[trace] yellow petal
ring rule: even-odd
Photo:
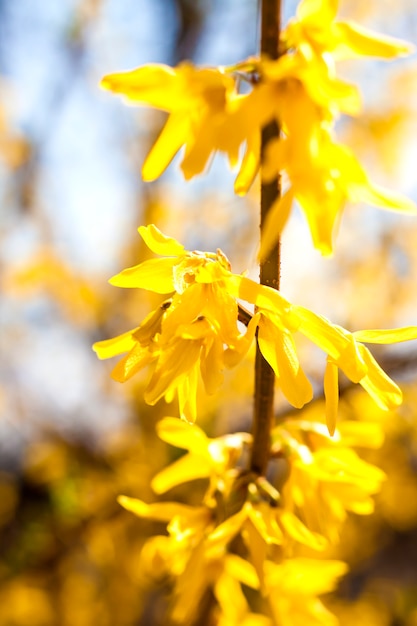
[[[206,392],[210,395],[215,393],[223,382],[223,371],[224,367],[223,350],[223,344],[215,337],[209,348],[204,347],[200,365],[200,369]]]
[[[339,22],[333,25],[334,38],[339,42],[333,52],[339,58],[352,58],[356,56],[371,56],[386,59],[410,54],[415,49],[412,45],[404,41],[380,34],[367,29],[356,23],[350,22]]]
[[[347,564],[343,562],[334,560],[322,560],[303,558],[291,558],[278,565],[272,566],[269,578],[272,584],[275,577],[284,594],[294,594],[299,597],[320,595],[331,591],[336,587],[338,579],[346,573],[348,569]]]
[[[262,316],[259,322],[258,341],[259,347],[265,360],[267,361],[274,371],[275,375],[279,377],[280,367],[277,356],[277,353],[275,349],[275,343],[279,334],[283,332],[266,316]]]
[[[159,421],[156,427],[157,435],[164,441],[174,446],[192,451],[198,454],[204,454],[207,450],[209,440],[203,430],[196,425],[190,425],[185,422],[177,418],[167,417]]]
[[[145,104],[167,111],[171,111],[178,102],[178,80],[176,71],[167,65],[149,64],[131,71],[116,73],[105,76],[101,82],[101,87],[119,94],[123,95],[132,101]]]
[[[166,311],[170,307],[171,300],[167,300],[156,309],[147,315],[138,328],[133,333],[134,338],[143,346],[148,346],[157,333],[161,333],[161,326],[163,317]]]
[[[234,346],[239,340],[240,333],[237,326],[238,312],[238,305],[235,298],[231,296],[225,283],[222,280],[207,286],[204,293],[206,302],[204,308],[204,313],[210,320],[216,329],[219,338],[225,345]],[[219,265],[217,264],[208,264],[207,267],[214,267]],[[228,271],[226,278],[231,275]],[[225,276],[224,269],[221,274]]]
[[[267,555],[268,545],[261,533],[259,528],[255,526],[253,519],[247,520],[242,531],[242,536],[248,550],[249,556],[248,560],[253,564],[259,579],[261,593],[265,594],[264,575],[264,565]]]
[[[259,326],[258,340],[260,349],[264,357],[272,367],[279,380],[279,384],[285,396],[291,404],[299,409],[312,399],[313,393],[312,387],[301,367],[297,356],[294,341],[290,333],[284,329],[280,329],[270,320],[263,316],[260,321]]]
[[[338,0],[302,0],[298,6],[296,14],[298,19],[304,21],[309,21],[314,20],[314,22],[322,26],[333,21],[335,19],[339,4]]]
[[[94,343],[92,347],[99,359],[106,359],[122,353],[130,351],[134,347],[137,342],[132,335],[139,329],[137,328],[110,339],[101,341]]]
[[[163,339],[169,341],[176,335],[179,328],[184,325],[191,324],[196,318],[200,316],[205,302],[205,286],[196,283],[190,285],[183,293],[174,295],[171,305],[161,324]]]
[[[408,214],[415,215],[417,212],[417,208],[414,202],[401,194],[377,185],[371,182],[363,170],[363,181],[354,181],[348,184],[348,193],[349,199],[353,202],[362,202],[388,210],[397,211]]]
[[[147,403],[153,405],[161,398],[177,388],[183,377],[190,373],[200,355],[201,347],[200,343],[195,341],[183,341],[179,340],[171,347],[162,353],[157,366],[147,386],[144,396]]]
[[[338,426],[338,431],[344,446],[351,446],[368,447],[374,449],[380,448],[385,438],[385,434],[382,426],[380,423],[370,422],[342,421]]]
[[[217,526],[209,535],[207,541],[208,547],[226,546],[240,531],[247,517],[248,512],[247,507],[244,506],[237,514],[233,515]]]
[[[374,493],[379,490],[381,483],[385,477],[384,472],[379,468],[361,459],[352,449],[336,447],[338,448],[322,448],[317,450],[314,454],[314,463],[309,469],[310,473],[322,481],[340,484],[355,485],[368,493]]]
[[[162,258],[158,259],[150,259],[138,265],[126,269],[111,278],[108,282],[114,286],[129,288],[139,288],[144,289],[161,294],[167,294],[171,293],[175,290],[173,279],[173,267],[178,262],[177,258]]]
[[[338,412],[339,391],[338,378],[338,366],[328,359],[324,376],[324,393],[326,401],[325,406],[325,410],[326,422],[330,436],[333,436],[335,431]]]
[[[279,521],[282,526],[289,536],[300,543],[309,547],[315,550],[324,550],[329,542],[322,536],[309,530],[298,517],[289,511],[285,510],[278,510],[277,513]]]
[[[175,599],[173,604],[171,604],[170,619],[173,624],[194,624],[201,611],[201,607],[208,586],[207,577],[207,569],[209,565],[207,562],[204,551],[204,545],[202,542],[193,548],[192,557],[188,559],[187,563],[180,576],[177,577],[175,583]]]
[[[184,246],[174,239],[163,234],[153,223],[147,226],[141,226],[138,228],[138,232],[149,249],[156,254],[163,256],[179,256],[185,253]]]
[[[366,494],[360,489],[354,486],[348,485],[336,486],[337,492],[337,496],[341,499],[346,510],[350,511],[358,515],[371,515],[375,509],[375,503],[373,497]]]
[[[405,327],[394,329],[367,330],[357,331],[353,333],[356,340],[366,343],[379,344],[388,344],[413,340],[417,340],[417,326],[411,326],[409,327]]]
[[[308,223],[314,247],[324,256],[329,257],[333,255],[333,245],[334,233],[337,227],[339,217],[345,201],[344,195],[337,190],[329,194],[321,194],[319,188],[312,188],[297,189],[295,186],[295,197],[304,213]]]
[[[248,517],[259,534],[265,543],[270,544],[282,545],[283,541],[283,534],[275,518],[275,511],[266,503],[262,503],[251,505],[247,502]]]
[[[238,339],[233,341],[233,346],[228,348],[224,352],[223,357],[225,366],[229,368],[235,367],[245,356],[249,350],[253,342],[258,324],[261,314],[257,313],[251,318],[245,334],[240,335]]]
[[[151,486],[155,493],[160,494],[164,493],[174,487],[186,482],[198,479],[209,477],[211,473],[212,469],[211,465],[207,458],[191,454],[187,454],[182,457],[158,473],[151,481]]]
[[[193,366],[189,368],[187,374],[179,379],[177,388],[180,418],[193,425],[196,420],[197,414],[197,399],[198,377],[198,363],[196,362]],[[175,388],[175,383],[172,384],[171,389]]]
[[[214,332],[213,327],[209,321],[204,317],[201,316],[195,320],[191,323],[182,324],[177,327],[175,334],[176,336],[186,340],[203,340],[207,338],[211,338]]]
[[[164,502],[151,504],[147,504],[141,500],[125,496],[119,496],[117,500],[122,507],[140,517],[167,522],[177,515],[186,516],[194,513],[198,511],[196,508],[175,502]]]
[[[248,136],[244,154],[234,185],[234,190],[237,195],[242,196],[246,194],[252,185],[259,170],[260,161],[261,135],[259,129],[256,129],[253,133]]]
[[[248,603],[243,592],[240,584],[235,578],[224,572],[216,579],[213,591],[221,612],[222,617],[222,621],[226,619],[228,624],[235,624],[239,622],[243,616],[247,614],[248,610]]]
[[[398,406],[402,403],[402,392],[396,384],[381,368],[367,348],[359,343],[361,353],[365,362],[368,367],[368,373],[360,382],[361,385],[369,394],[373,398],[380,408],[387,410],[392,409]]]
[[[262,164],[262,180],[268,183],[274,180],[282,170],[286,168],[288,160],[289,141],[282,139],[273,139],[268,143],[265,154],[264,160]]]
[[[139,371],[151,363],[156,357],[156,355],[149,351],[148,347],[143,347],[137,342],[130,352],[120,361],[117,364],[111,373],[112,378],[118,382],[124,382],[130,378]]]
[[[311,61],[305,64],[305,69],[300,73],[300,77],[307,92],[311,99],[324,109],[334,110],[335,114],[341,112],[353,116],[357,115],[361,110],[361,99],[359,90],[356,86],[335,77],[330,76],[326,65],[318,62],[315,58],[315,62]]]
[[[278,355],[280,371],[279,384],[287,400],[296,408],[302,408],[306,403],[310,402],[313,396],[313,390],[311,384],[307,378],[299,362],[293,338],[289,332],[282,333],[282,342],[277,342],[276,349]]]
[[[157,139],[148,154],[142,167],[142,177],[145,182],[150,182],[156,180],[166,169],[183,144],[189,141],[190,125],[189,117],[181,111],[171,114]]]
[[[244,276],[232,274],[226,281],[227,287],[230,294],[266,310],[281,316],[290,317],[293,307],[288,300],[283,297],[279,291],[268,286],[262,285]]]
[[[280,236],[289,217],[294,196],[292,189],[291,189],[273,203],[267,216],[262,234],[260,250],[258,256],[259,260],[264,260]]]
[[[232,576],[247,586],[253,589],[259,589],[259,581],[254,568],[248,561],[234,554],[225,554],[225,570]]]
[[[185,180],[189,180],[204,171],[212,153],[217,148],[213,136],[213,130],[210,113],[198,116],[194,114],[193,120],[192,124],[189,124],[187,134],[185,139],[186,147],[185,154],[180,166],[184,176]]]
[[[300,320],[299,330],[331,357],[331,358],[346,374],[353,382],[359,382],[367,372],[367,366],[359,349],[351,334],[332,324],[324,317],[316,314],[303,307],[293,305],[293,310]]]

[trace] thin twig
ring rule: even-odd
[[[250,466],[252,471],[259,475],[265,475],[270,451],[270,434],[273,417],[274,390],[275,376],[273,370],[262,355],[257,344],[255,371],[255,386],[253,436],[253,445]],[[279,55],[279,44],[281,0],[262,0],[261,33],[261,54],[273,59],[277,59]],[[279,290],[280,270],[280,241],[260,264],[260,283]],[[280,197],[280,181],[278,177],[270,183],[261,182],[261,218],[260,223],[261,235],[265,226],[266,217],[273,204]],[[279,136],[279,129],[276,122],[271,122],[262,130],[261,164],[264,156],[266,147],[271,140]]]
[[[240,304],[238,304],[238,320],[246,326],[248,326],[252,318],[252,314],[243,306]]]

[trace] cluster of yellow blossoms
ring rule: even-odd
[[[333,590],[340,576],[346,572],[346,566],[342,561],[297,557],[297,546],[307,546],[310,550],[323,551],[336,537],[347,510],[363,515],[372,511],[372,496],[384,478],[383,472],[361,460],[350,448],[351,444],[372,446],[380,444],[381,432],[375,424],[347,422],[332,440],[318,423],[295,420],[277,428],[273,434],[275,454],[281,453],[291,467],[290,478],[280,493],[271,484],[240,469],[246,450],[251,444],[251,435],[239,433],[211,439],[198,427],[168,416],[158,423],[158,434],[164,441],[188,451],[185,455],[155,476],[151,486],[159,495],[185,482],[205,478],[209,480],[201,507],[166,501],[149,505],[140,500],[121,496],[119,504],[140,517],[167,523],[167,535],[159,535],[148,540],[142,552],[142,566],[154,580],[172,580],[174,585],[170,614],[175,624],[193,624],[209,589],[217,600],[217,623],[226,626],[258,626],[319,624],[334,626],[335,619],[316,596]],[[244,588],[256,590],[265,598],[271,617],[251,612]],[[278,487],[282,479],[277,475],[273,483]],[[307,433],[312,437],[308,446],[305,442]]]
[[[121,497],[120,504],[137,515],[166,522],[168,535],[149,539],[143,553],[143,566],[155,575],[175,581],[171,617],[178,624],[191,624],[208,589],[212,590],[217,601],[218,624],[233,626],[240,624],[267,626],[275,623],[301,626],[309,622],[331,626],[335,620],[315,595],[331,590],[347,568],[343,562],[296,558],[297,543],[319,551],[335,540],[348,511],[366,515],[373,511],[373,498],[385,476],[379,469],[360,459],[350,446],[381,444],[380,432],[366,424],[345,422],[336,430],[338,402],[338,369],[365,389],[381,408],[390,410],[402,402],[401,390],[383,371],[363,343],[387,343],[417,338],[417,327],[349,332],[303,307],[289,303],[280,292],[231,272],[228,260],[220,250],[215,253],[191,252],[152,225],[138,229],[149,249],[161,256],[127,269],[111,279],[112,285],[155,291],[166,299],[136,328],[117,337],[93,345],[100,359],[127,353],[113,370],[113,378],[123,382],[148,365],[150,370],[145,391],[145,401],[152,405],[163,397],[170,403],[177,394],[182,420],[167,417],[158,424],[158,435],[165,441],[188,452],[153,478],[152,489],[160,495],[183,483],[200,478],[210,481],[201,506],[193,507],[169,501],[150,505],[132,498]],[[270,478],[255,476],[245,468],[244,460],[250,450],[253,438],[247,433],[236,433],[210,440],[196,424],[197,382],[200,375],[209,394],[221,385],[223,368],[235,367],[248,351],[255,337],[264,356],[274,370],[283,393],[291,404],[299,409],[312,399],[313,389],[300,364],[293,335],[298,331],[328,354],[324,382],[326,429],[321,416],[313,420],[288,419],[271,432],[271,456],[288,464],[288,473]],[[251,611],[241,585],[260,591],[267,598],[274,621]],[[239,537],[244,544],[245,560],[231,549]],[[243,308],[242,301],[256,308],[253,315]],[[244,332],[239,331],[239,318],[247,324]]]
[[[278,60],[250,59],[230,67],[198,69],[189,63],[183,63],[174,69],[163,65],[147,65],[132,71],[108,75],[102,81],[102,87],[125,96],[131,102],[149,105],[170,113],[167,122],[143,165],[142,176],[146,182],[159,177],[180,149],[186,147],[180,166],[186,179],[202,173],[215,151],[225,152],[232,166],[240,164],[235,186],[235,193],[246,194],[260,168],[260,144],[262,127],[276,119],[284,134],[269,146],[262,169],[262,176],[268,180],[280,173],[287,174],[286,192],[273,209],[262,245],[262,254],[276,240],[285,224],[295,197],[305,214],[314,244],[324,254],[331,254],[333,246],[333,233],[346,201],[369,203],[383,208],[412,212],[416,209],[410,200],[373,184],[351,151],[334,140],[333,124],[339,113],[354,115],[360,111],[360,98],[357,87],[337,78],[335,64],[336,60],[367,56],[374,56],[386,59],[407,54],[411,51],[410,45],[366,30],[353,23],[335,21],[338,3],[334,0],[302,0],[295,17],[281,34],[282,55]],[[248,81],[252,88],[248,94],[238,93],[241,80]],[[244,154],[239,164],[240,148],[243,144]]]
[[[382,471],[360,459],[351,446],[380,446],[382,436],[376,425],[347,421],[336,427],[339,396],[339,370],[365,390],[382,409],[389,410],[401,404],[401,390],[380,367],[365,344],[401,342],[417,338],[417,327],[350,332],[305,308],[291,303],[278,291],[232,272],[224,252],[187,251],[179,242],[164,235],[155,225],[141,226],[138,230],[148,248],[158,256],[123,271],[109,281],[115,286],[147,290],[161,295],[161,304],[133,330],[93,345],[100,359],[124,354],[111,375],[121,383],[145,368],[149,369],[144,398],[149,405],[177,398],[182,421],[168,416],[157,425],[162,440],[188,452],[153,478],[152,487],[160,495],[185,482],[206,478],[209,483],[200,507],[173,502],[146,503],[122,495],[120,503],[135,514],[167,523],[167,534],[149,539],[142,553],[143,565],[158,578],[172,580],[173,594],[171,617],[175,624],[192,624],[205,598],[216,599],[212,622],[224,626],[303,626],[307,624],[335,625],[335,619],[315,596],[332,590],[347,568],[342,562],[300,558],[297,545],[320,551],[336,539],[348,511],[364,515],[373,511],[373,498],[384,478]],[[336,60],[370,55],[388,59],[411,51],[407,44],[369,32],[352,23],[336,21],[337,0],[302,0],[294,17],[280,35],[280,59],[250,59],[230,67],[198,69],[186,62],[174,69],[161,65],[148,65],[132,71],[105,76],[101,86],[137,102],[169,112],[168,120],[145,162],[141,173],[147,182],[160,176],[180,149],[185,148],[180,166],[187,180],[203,172],[215,151],[225,152],[232,166],[238,166],[235,193],[246,194],[261,167],[264,182],[283,175],[284,193],[269,213],[261,245],[261,258],[282,232],[295,199],[306,215],[314,244],[324,255],[332,252],[334,231],[346,201],[367,202],[383,208],[415,212],[413,202],[373,184],[351,151],[334,139],[334,122],[340,114],[356,115],[361,107],[358,90],[336,76]],[[287,419],[272,430],[268,477],[256,475],[247,468],[253,437],[244,432],[211,439],[196,425],[198,384],[201,379],[208,394],[215,392],[223,382],[223,370],[237,366],[256,339],[261,353],[274,371],[279,386],[289,403],[299,410],[313,399],[313,388],[299,361],[294,336],[298,332],[328,355],[323,383],[325,404],[318,418]],[[260,165],[261,129],[274,120],[282,131],[278,139],[270,142]],[[264,616],[251,610],[252,590],[259,590],[269,605]],[[238,90],[243,80],[251,86],[247,94]]]
[[[349,332],[307,309],[290,303],[278,291],[231,272],[229,263],[223,252],[207,253],[186,250],[179,242],[162,234],[155,225],[138,228],[141,236],[152,251],[165,257],[149,260],[123,271],[110,280],[111,284],[121,287],[145,289],[168,297],[136,328],[117,337],[95,343],[94,349],[100,358],[107,358],[124,353],[128,354],[114,367],[113,377],[121,383],[148,365],[152,371],[145,390],[145,401],[152,405],[163,397],[170,403],[177,393],[181,418],[195,422],[198,378],[200,373],[208,394],[216,391],[222,382],[224,369],[236,366],[248,351],[256,333],[261,352],[273,369],[283,394],[294,407],[301,408],[313,398],[313,389],[299,362],[293,336],[297,331],[309,339],[327,354],[327,364],[324,379],[324,391],[326,398],[326,418],[329,431],[333,435],[336,422],[338,399],[338,369],[342,370],[351,381],[360,384],[383,409],[393,408],[401,403],[401,391],[380,367],[363,343],[386,343],[399,342],[417,338],[417,327]],[[253,316],[245,310],[246,332],[240,333],[238,323],[241,300],[257,308]]]

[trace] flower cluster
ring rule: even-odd
[[[209,484],[202,505],[194,507],[170,501],[148,504],[134,498],[119,497],[120,504],[138,516],[167,523],[168,534],[149,538],[142,551],[141,566],[155,578],[171,580],[174,586],[171,615],[175,623],[188,624],[194,619],[207,590],[211,588],[218,604],[219,623],[234,626],[241,623],[265,626],[275,623],[301,626],[307,622],[334,625],[334,618],[325,608],[317,596],[332,590],[347,568],[343,562],[300,557],[298,547],[307,546],[310,550],[321,551],[337,537],[347,510],[366,515],[373,511],[369,494],[376,492],[385,475],[377,468],[360,460],[348,445],[363,445],[364,436],[373,432],[369,445],[382,443],[375,425],[347,421],[332,440],[321,425],[313,420],[291,420],[273,432],[273,454],[291,465],[292,470],[284,480],[275,477],[274,484],[245,472],[242,459],[252,443],[250,435],[242,432],[211,439],[198,427],[168,416],[158,423],[158,433],[162,440],[189,451],[153,478],[152,488],[161,495],[182,483],[205,478]],[[272,620],[252,611],[241,585],[260,591],[269,605]]]
[[[300,420],[287,419],[284,426],[274,428],[272,433],[273,445],[273,454],[278,458],[286,458],[290,466],[287,480],[282,488],[282,495],[286,508],[302,520],[310,530],[334,544],[338,541],[341,528],[349,511],[362,516],[370,514],[374,511],[373,496],[378,493],[386,476],[380,469],[361,459],[351,446],[379,448],[383,441],[383,432],[380,424],[376,423],[345,421],[336,430],[334,436],[330,438],[325,428],[313,415]]]
[[[169,255],[164,258],[152,259],[132,268],[126,269],[109,281],[115,286],[141,288],[170,296],[136,328],[113,339],[96,343],[93,347],[101,359],[125,352],[129,354],[116,366],[112,376],[119,381],[125,381],[147,365],[152,365],[152,374],[146,388],[145,401],[152,405],[164,396],[168,403],[178,394],[181,417],[195,422],[198,375],[200,371],[207,393],[213,393],[222,382],[222,371],[226,365],[234,365],[243,357],[250,345],[256,328],[255,321],[251,322],[243,335],[237,327],[238,307],[236,299],[228,292],[226,285],[231,275],[228,261],[220,250],[215,253],[189,252],[178,242],[163,235],[155,226],[140,227],[139,231],[148,247],[157,254]]]
[[[326,417],[329,433],[334,433],[338,403],[338,372],[340,368],[353,383],[359,383],[384,410],[400,405],[402,397],[400,388],[384,373],[364,343],[393,343],[417,338],[417,327],[349,332],[307,309],[290,303],[278,291],[231,272],[229,263],[222,252],[210,253],[186,251],[179,242],[162,234],[154,225],[138,228],[143,240],[154,253],[168,256],[149,260],[123,271],[109,281],[115,286],[145,289],[169,297],[136,328],[117,337],[95,343],[93,348],[101,359],[128,352],[115,368],[112,376],[122,383],[149,364],[151,371],[144,396],[147,403],[153,405],[163,397],[170,403],[177,393],[181,417],[195,422],[199,372],[207,392],[212,394],[221,385],[223,368],[236,366],[248,351],[256,333],[261,352],[273,369],[283,394],[294,407],[301,408],[313,398],[313,389],[299,362],[294,337],[298,331],[327,354],[327,365],[324,377],[324,390],[326,398]],[[256,314],[247,316],[247,329],[242,333],[238,330],[239,302],[243,300],[256,307]]]
[[[154,180],[164,171],[181,147],[186,146],[181,165],[186,180],[202,173],[214,152],[221,151],[227,154],[231,166],[240,165],[234,188],[237,194],[247,193],[259,169],[261,129],[275,119],[282,130],[282,136],[268,146],[262,169],[262,177],[267,181],[285,172],[287,180],[286,193],[276,203],[269,217],[261,247],[261,255],[266,254],[285,225],[295,198],[306,215],[314,244],[323,254],[331,254],[333,247],[333,234],[346,201],[367,203],[387,209],[415,212],[415,205],[407,199],[372,183],[353,153],[334,139],[333,123],[340,114],[356,115],[360,109],[360,97],[356,87],[338,78],[336,71],[336,60],[371,56],[387,59],[408,54],[412,48],[404,42],[375,34],[353,23],[335,20],[338,4],[333,0],[302,0],[295,16],[281,33],[282,54],[278,60],[250,59],[229,67],[198,69],[187,62],[174,69],[163,65],[147,65],[131,71],[108,75],[101,81],[104,88],[123,95],[131,102],[148,105],[169,112],[169,119],[146,159],[142,172],[144,180]],[[242,79],[252,85],[249,93],[239,93],[239,84]],[[239,149],[244,144],[244,156],[239,164]]]

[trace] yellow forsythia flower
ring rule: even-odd
[[[346,59],[364,56],[371,56],[387,59],[410,54],[414,47],[403,41],[368,30],[353,22],[335,21],[339,3],[338,0],[302,0],[298,6],[295,19],[291,19],[281,37],[289,48],[297,48],[307,60],[311,60],[315,55],[327,61],[330,55],[340,59]]]
[[[333,120],[340,112],[354,115],[359,111],[360,103],[356,89],[335,76],[335,59],[367,56],[381,57],[387,59],[408,54],[414,48],[405,42],[371,32],[352,22],[336,22],[338,0],[305,0],[298,6],[296,18],[292,19],[282,33],[281,39],[288,52],[276,61],[262,60],[257,67],[262,80],[249,96],[248,101],[252,98],[255,114],[264,109],[261,119],[265,119],[265,109],[280,123],[285,137],[269,146],[263,173],[265,180],[273,179],[279,172],[286,171],[289,178],[290,188],[286,196],[276,203],[270,214],[261,248],[261,256],[265,255],[284,226],[289,214],[292,200],[296,198],[306,216],[314,244],[323,254],[331,254],[333,246],[333,233],[346,201],[367,203],[386,209],[415,212],[415,205],[405,198],[371,183],[364,170],[351,152],[333,140],[330,132]]]
[[[314,343],[328,355],[325,388],[327,404],[326,415],[329,431],[333,434],[336,421],[338,398],[337,368],[341,369],[350,380],[361,385],[382,409],[388,410],[402,403],[402,394],[398,387],[379,366],[368,349],[358,339],[370,343],[383,343],[400,342],[417,338],[417,326],[392,330],[350,332],[305,308],[288,302],[276,290],[256,283],[244,277],[232,275],[228,281],[229,291],[235,295],[256,305],[260,318],[258,324],[258,341],[262,354],[274,370],[281,388],[288,401],[299,409],[312,398],[311,385],[305,376],[299,362],[292,336],[296,332],[300,332]]]
[[[234,365],[244,356],[253,339],[256,328],[256,316],[251,322],[245,334],[241,334],[237,326],[238,310],[236,299],[230,296],[225,286],[225,282],[230,274],[229,263],[221,251],[214,253],[190,252],[174,240],[164,236],[157,228],[152,225],[148,227],[140,227],[139,231],[148,247],[157,254],[169,255],[163,258],[151,259],[137,266],[125,270],[110,280],[111,284],[123,287],[140,288],[172,296],[147,317],[140,326],[115,338],[96,343],[94,349],[100,358],[107,358],[125,352],[129,352],[113,371],[113,377],[122,383],[149,364],[153,369],[145,391],[145,401],[152,405],[164,396],[168,403],[178,394],[180,415],[189,421],[195,421],[198,375],[200,371],[207,393],[213,393],[222,382],[222,370],[230,363]],[[225,355],[231,352],[226,362]]]
[[[356,115],[360,109],[360,98],[357,88],[337,77],[335,63],[337,59],[374,56],[386,59],[409,54],[413,47],[404,42],[369,31],[352,22],[336,21],[338,4],[337,0],[304,0],[298,7],[296,15],[281,33],[281,44],[285,52],[278,60],[249,59],[228,68],[197,68],[187,62],[173,68],[164,65],[150,64],[131,71],[108,75],[102,79],[102,87],[125,96],[131,102],[148,105],[169,112],[169,118],[146,160],[142,172],[144,180],[153,180],[161,175],[181,147],[186,146],[181,165],[186,180],[203,172],[215,151],[223,151],[233,166],[240,162],[234,190],[237,194],[246,194],[260,167],[261,129],[275,119],[284,135],[269,146],[264,159],[262,174],[266,182],[286,171],[289,183],[288,191],[273,207],[264,230],[260,254],[265,256],[286,224],[294,198],[298,202],[306,216],[315,247],[325,255],[332,254],[334,234],[346,202],[365,202],[385,209],[415,212],[415,205],[407,199],[372,183],[362,167],[350,150],[333,139],[332,132],[335,118],[341,113]],[[252,89],[246,94],[239,94],[238,83],[242,78],[250,83]],[[244,156],[239,160],[239,149],[245,144]]]
[[[340,561],[330,560],[322,561],[304,558],[293,558],[280,564],[268,562],[266,569],[266,586],[268,590],[268,599],[275,622],[283,626],[304,626],[308,624],[319,624],[325,626],[337,626],[338,621],[324,606],[316,596],[334,590],[339,578],[347,572],[347,565]]]
[[[247,433],[235,433],[216,438],[210,438],[196,425],[192,425],[174,418],[166,417],[157,424],[157,434],[163,441],[189,451],[186,454],[157,474],[153,479],[151,485],[156,493],[161,494],[178,485],[195,479],[206,478],[210,479],[210,486],[203,501],[208,504],[212,504],[212,498],[215,492],[223,493],[226,498],[229,494],[236,476],[236,463],[243,451],[244,446],[251,445],[252,437]]]
[[[277,522],[280,510],[261,503],[255,504],[246,503],[241,511],[216,527],[213,516],[203,507],[193,507],[173,502],[164,502],[148,505],[139,500],[122,496],[118,499],[122,506],[141,517],[167,522],[168,536],[156,536],[147,541],[142,552],[142,566],[151,570],[154,576],[169,576],[173,581],[173,593],[172,616],[177,623],[190,623],[197,612],[202,598],[207,589],[212,588],[220,609],[223,614],[221,623],[237,625],[236,621],[229,621],[238,615],[249,624],[269,624],[262,616],[251,613],[247,602],[240,591],[242,584],[256,590],[261,588],[271,605],[272,612],[279,623],[291,624],[291,617],[301,615],[306,618],[330,617],[316,596],[333,589],[338,578],[346,572],[346,565],[338,561],[317,561],[313,559],[293,559],[275,563],[267,558],[268,546],[281,545],[283,532]],[[239,532],[248,549],[248,561],[228,552],[228,546]],[[227,597],[232,589],[235,597]],[[298,617],[296,623],[302,625]]]
[[[282,489],[282,495],[286,508],[302,519],[310,531],[334,543],[338,541],[340,529],[349,511],[361,515],[371,514],[374,509],[373,497],[380,489],[385,477],[384,471],[364,461],[348,446],[353,445],[377,447],[382,444],[381,430],[374,424],[364,424],[352,422],[342,422],[336,433],[334,438],[330,438],[323,429],[323,424],[307,420],[289,420],[279,427],[274,428],[272,434],[274,453],[280,452],[287,460],[290,466],[289,476]]]
[[[238,114],[240,97],[236,92],[235,80],[229,75],[217,68],[197,68],[187,61],[174,68],[156,64],[147,65],[131,71],[108,75],[103,78],[101,87],[125,96],[131,102],[148,105],[169,112],[169,118],[160,135],[147,157],[142,170],[142,176],[145,181],[150,181],[159,177],[182,146],[185,146],[185,156],[180,164],[186,180],[204,171],[213,151],[220,150],[226,152],[232,166],[238,162],[239,148],[245,138],[240,124],[234,119]]]
[[[273,142],[268,146],[263,174],[266,181],[273,179],[279,171],[285,170],[288,174],[290,186],[283,198],[277,201],[272,208],[265,229],[265,235],[261,245],[261,255],[265,255],[269,247],[274,243],[288,216],[290,209],[285,207],[286,198],[290,205],[293,199],[297,200],[306,217],[315,247],[324,255],[330,255],[333,250],[333,235],[347,201],[368,203],[381,208],[415,214],[416,208],[413,202],[403,196],[372,183],[353,153],[345,146],[334,142],[328,130],[322,127],[319,119],[315,120],[301,112],[306,112],[311,104],[306,96],[302,85],[292,87],[292,92],[298,92],[298,97],[294,99],[294,109],[288,134],[285,138]],[[299,115],[294,114],[298,107]]]

